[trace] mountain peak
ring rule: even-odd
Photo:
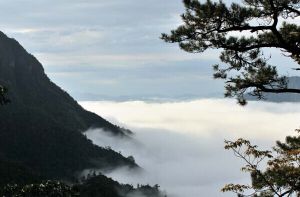
[[[8,105],[1,107],[0,114],[0,163],[3,156],[6,161],[19,163],[49,178],[59,178],[59,176],[70,178],[71,175],[85,168],[100,167],[112,168],[121,165],[137,166],[136,164],[116,152],[95,146],[81,133],[92,127],[100,128],[104,131],[110,132],[116,135],[126,136],[124,129],[112,124],[106,120],[95,114],[85,110],[68,94],[50,80],[45,73],[41,63],[32,55],[27,52],[16,40],[9,38],[2,31],[0,34],[0,84],[6,86],[9,91],[8,97],[12,101]]]

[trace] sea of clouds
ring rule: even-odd
[[[236,196],[231,193],[221,193],[220,189],[227,183],[249,183],[249,176],[238,169],[244,164],[229,151],[224,150],[224,140],[234,140],[242,137],[248,139],[264,148],[268,148],[274,145],[276,140],[284,140],[285,136],[296,134],[295,129],[299,128],[300,104],[290,103],[281,103],[251,102],[245,107],[238,106],[235,100],[223,99],[203,99],[194,101],[155,103],[149,103],[141,101],[115,102],[106,101],[92,102],[79,102],[83,107],[98,114],[116,124],[131,129],[134,133],[132,141],[113,137],[98,129],[88,130],[86,134],[94,143],[103,146],[109,146],[113,149],[120,152],[125,156],[133,156],[138,164],[144,169],[139,174],[124,168],[105,174],[121,182],[135,185],[139,183],[146,184],[159,184],[162,190],[166,190],[169,197],[230,196]]]

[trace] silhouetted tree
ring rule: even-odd
[[[299,4],[300,0],[244,0],[242,5],[235,3],[228,6],[221,1],[215,2],[208,0],[204,3],[201,3],[197,0],[184,0],[186,11],[182,16],[183,24],[169,34],[162,34],[162,38],[167,42],[178,43],[181,49],[191,53],[201,53],[208,49],[222,49],[220,60],[228,65],[224,67],[217,65],[212,66],[215,71],[214,78],[226,79],[226,97],[236,97],[240,104],[247,104],[244,95],[249,92],[260,99],[263,97],[262,92],[279,93],[300,93],[300,89],[292,89],[287,87],[287,77],[279,75],[275,66],[268,64],[269,57],[264,56],[263,48],[273,48],[280,49],[285,56],[289,56],[300,65],[300,26],[286,20],[281,23],[282,19],[290,19],[290,21],[300,16]]]
[[[245,94],[249,93],[261,100],[264,92],[277,93],[300,93],[300,89],[292,89],[288,87],[288,81],[286,76],[279,75],[275,66],[268,64],[270,57],[266,57],[263,52],[265,48],[273,48],[280,49],[284,56],[290,57],[300,65],[300,25],[291,22],[300,16],[300,0],[244,0],[242,5],[233,3],[229,6],[221,1],[215,2],[207,0],[204,4],[197,0],[184,0],[186,11],[182,16],[184,24],[180,26],[169,34],[162,34],[162,39],[167,42],[178,43],[181,49],[191,53],[201,53],[208,49],[222,49],[220,60],[228,65],[224,67],[217,65],[212,66],[215,70],[214,77],[226,80],[225,93],[225,97],[236,97],[241,105],[246,105]],[[252,180],[252,185],[228,184],[221,191],[231,191],[236,193],[240,196],[251,196],[255,197],[262,196],[266,197],[277,196],[281,197],[286,196],[300,196],[300,137],[298,132],[298,136],[294,137],[288,136],[285,143],[277,142],[277,146],[274,148],[275,154],[270,151],[260,151],[257,146],[252,145],[248,140],[240,139],[236,141],[226,141],[225,149],[229,149],[233,151],[235,155],[245,161],[246,165],[241,170],[250,172]],[[265,159],[267,159],[267,167],[261,169],[259,165]],[[252,190],[252,193],[245,194],[246,190]],[[296,70],[300,70],[300,68],[293,68]]]

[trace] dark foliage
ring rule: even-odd
[[[276,67],[268,64],[269,57],[264,55],[263,49],[268,48],[274,48],[281,49],[285,55],[300,63],[300,27],[296,24],[286,22],[280,23],[280,17],[284,19],[294,19],[300,16],[299,6],[300,0],[244,0],[242,5],[233,2],[230,7],[221,1],[215,2],[207,0],[204,4],[197,0],[183,0],[187,11],[181,16],[184,24],[180,26],[169,35],[163,33],[162,37],[166,42],[177,43],[185,51],[193,53],[200,53],[208,49],[222,49],[220,60],[229,66],[222,67],[215,65],[214,68],[215,72],[214,77],[226,80],[225,97],[236,97],[240,104],[247,104],[244,95],[250,92],[259,99],[263,98],[262,92],[279,93],[300,93],[299,89],[288,88],[287,85],[286,77],[278,75]],[[243,35],[242,32],[247,32],[250,36],[233,36],[236,35]]]
[[[162,37],[166,42],[177,43],[183,50],[193,53],[201,53],[208,49],[222,49],[220,60],[228,65],[224,67],[217,65],[213,67],[215,71],[214,78],[226,79],[225,94],[226,97],[236,97],[241,105],[246,104],[245,95],[250,94],[259,99],[263,98],[265,93],[300,93],[300,88],[289,87],[287,77],[279,75],[275,66],[268,64],[269,57],[264,55],[264,49],[269,48],[273,48],[280,49],[284,55],[289,57],[300,65],[300,25],[289,21],[300,17],[300,0],[244,0],[241,4],[233,3],[229,6],[221,1],[215,2],[208,0],[202,4],[199,0],[184,0],[186,11],[182,16],[184,24],[180,26],[169,35],[163,33]],[[251,173],[252,185],[228,184],[221,191],[231,191],[236,193],[240,196],[267,197],[276,196],[280,197],[287,196],[300,196],[300,160],[300,139],[299,134],[295,137],[288,136],[285,143],[278,142],[274,149],[275,155],[270,151],[260,151],[257,146],[251,145],[250,141],[243,139],[239,139],[236,141],[226,141],[225,149],[231,149],[237,157],[243,160],[246,164],[241,170]],[[267,166],[261,168],[260,164],[265,158],[267,161]],[[245,192],[251,190],[251,194]],[[300,68],[295,68],[295,70],[300,70]],[[282,23],[279,21],[283,19]]]
[[[134,196],[153,197],[167,197],[159,189],[158,185],[153,186],[146,185],[142,185],[135,189],[132,185],[125,184],[121,184],[103,175],[93,175],[79,184],[73,185],[69,185],[59,181],[47,181],[37,182],[33,184],[8,184],[0,189],[0,196],[13,197],[73,197],[77,196],[84,197],[130,197]]]
[[[35,184],[24,185],[22,186],[16,184],[12,184],[14,185],[9,184],[5,186],[0,190],[0,194],[1,196],[12,197],[69,197],[80,196],[79,192],[74,189],[70,186],[58,181],[43,181],[43,182]]]
[[[277,142],[277,146],[274,148],[274,152],[270,151],[265,151],[259,150],[257,146],[253,145],[247,140],[240,139],[234,142],[226,141],[226,145],[225,148],[233,151],[235,155],[245,161],[246,165],[241,170],[251,173],[252,183],[251,185],[232,184],[227,184],[221,191],[229,191],[237,193],[241,197],[245,196],[254,197],[267,197],[276,196],[280,197],[291,196],[299,196],[300,194],[300,135],[297,136],[288,136],[285,142]],[[262,167],[261,162],[266,160],[266,167]]]
[[[25,166],[21,163],[13,162],[3,158],[0,155],[0,187],[1,187],[8,184],[23,184],[35,182],[39,181],[43,179],[38,173],[36,173],[29,168]]]
[[[93,174],[95,175],[89,175],[89,178],[88,178],[82,182],[84,183],[74,186],[74,189],[80,192],[80,196],[83,197],[129,197],[133,196],[154,197],[166,197],[166,195],[161,192],[158,185],[153,186],[147,185],[140,185],[136,188],[131,185],[125,184],[121,184],[101,174],[97,175]]]

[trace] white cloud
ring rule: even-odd
[[[115,123],[130,129],[135,133],[133,142],[105,135],[97,130],[91,130],[86,133],[88,137],[101,146],[111,146],[114,150],[121,151],[124,156],[133,155],[138,163],[145,170],[141,175],[123,168],[106,174],[124,183],[158,184],[167,191],[170,197],[181,197],[185,196],[194,197],[205,194],[205,196],[236,196],[232,194],[222,194],[219,189],[226,183],[233,183],[249,182],[249,176],[241,173],[239,169],[242,165],[241,161],[234,157],[232,153],[224,150],[224,139],[233,140],[240,137],[251,139],[255,143],[263,147],[272,147],[276,140],[283,140],[285,136],[295,134],[294,129],[299,127],[300,104],[284,103],[280,104],[251,102],[245,107],[238,106],[235,100],[215,99],[199,100],[188,102],[160,103],[147,103],[139,101],[127,102],[79,102],[87,109],[93,111]]]
[[[154,128],[170,130],[182,133],[189,133],[203,137],[208,137],[221,132],[224,136],[232,138],[243,137],[253,139],[267,138],[270,140],[283,139],[287,134],[292,134],[294,129],[298,127],[298,119],[300,116],[300,105],[288,104],[263,103],[251,102],[245,107],[238,106],[235,100],[221,99],[205,99],[187,102],[159,103],[146,103],[141,101],[116,103],[112,102],[80,102],[83,106],[109,119],[113,117],[118,119],[118,121],[127,125],[140,128]],[[286,108],[294,109],[288,112]],[[281,113],[274,112],[275,110]]]

